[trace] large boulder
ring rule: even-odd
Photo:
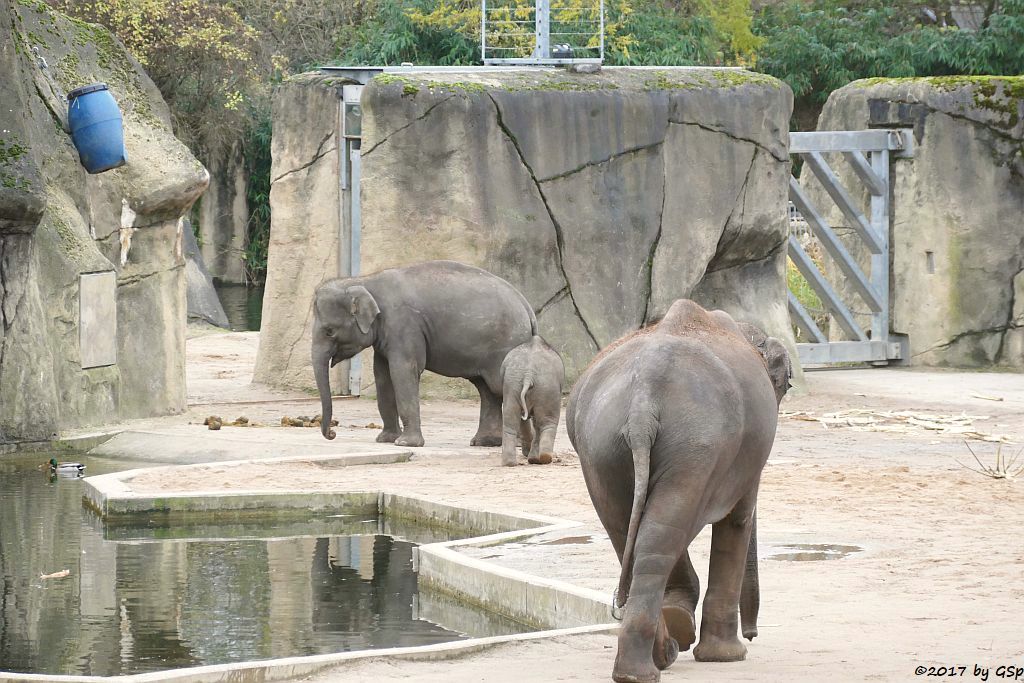
[[[185,406],[184,367],[185,292],[181,218],[208,184],[207,172],[172,134],[169,113],[157,90],[116,39],[103,28],[74,20],[50,10],[44,2],[0,2],[0,208],[0,442],[48,441],[64,429],[182,410]],[[66,91],[96,81],[106,82],[123,111],[128,164],[94,177],[86,173],[68,134]]]
[[[1024,77],[938,77],[934,78],[872,79],[855,82],[831,94],[818,122],[819,130],[854,130],[877,128],[912,128],[915,148],[912,158],[894,158],[892,169],[891,256],[892,270],[892,331],[908,334],[912,365],[1024,368],[1024,171]],[[853,171],[838,161],[833,165],[848,187],[858,187]],[[854,238],[846,238],[847,246],[866,265],[869,256]],[[842,224],[841,214],[833,213],[833,225]],[[825,197],[821,189],[812,189],[818,198]]]
[[[749,72],[708,68],[604,69],[595,75],[545,69],[383,73],[375,77],[362,92],[360,269],[364,273],[430,259],[451,259],[480,266],[504,278],[523,292],[537,314],[541,332],[561,353],[571,383],[601,347],[661,316],[675,298],[691,297],[753,323],[792,344],[784,280],[790,91],[781,81]],[[283,86],[276,94],[274,116],[275,151],[279,134],[296,143],[282,163],[274,152],[271,248],[257,379],[306,388],[313,386],[309,357],[309,304],[313,288],[322,278],[347,273],[343,253],[345,191],[338,193],[337,101],[345,81],[321,75],[306,75]],[[373,374],[363,371],[364,390]]]

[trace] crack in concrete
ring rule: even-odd
[[[562,229],[555,216],[532,168],[527,161],[515,137],[504,123],[499,105],[489,91],[488,96],[495,108],[497,124],[512,144],[517,153],[523,166],[527,171],[535,185],[555,230],[558,255],[558,266],[566,284],[565,289],[577,316],[596,349],[600,350],[601,346],[586,321],[573,294],[569,277],[564,265],[564,241]]]
[[[785,248],[788,242],[788,236],[776,244],[771,247],[767,253],[763,256],[755,259],[745,260],[741,262],[717,268],[709,268],[705,271],[705,275],[709,274],[746,266],[764,261],[769,260],[777,256],[780,251]]]
[[[1014,276],[1010,278],[1010,298],[1008,306],[1006,328],[1003,332],[1000,340],[1000,344],[994,357],[993,363],[998,366],[1002,361],[1008,335],[1011,330],[1015,329],[1019,326],[1014,317],[1014,313],[1016,305],[1016,299],[1015,282],[1024,270],[1024,265],[1022,265]]]
[[[640,325],[642,327],[648,324],[648,317],[650,310],[651,301],[653,294],[653,269],[657,251],[663,233],[663,229],[667,189],[667,178],[668,174],[663,159],[662,176],[663,174],[662,201],[659,215],[658,228],[655,236],[650,248],[647,263],[647,275],[646,282],[647,288],[645,300],[644,310]]]
[[[392,138],[393,136],[411,126],[417,122],[425,118],[436,108],[456,96],[456,94],[453,94],[432,105],[421,115],[395,130],[368,149],[360,151],[360,156],[365,157],[380,146]]]
[[[291,174],[297,173],[310,167],[322,158],[327,154],[335,150],[336,146],[330,148],[325,150],[324,146],[334,135],[333,131],[326,135],[319,144],[316,152],[310,161],[297,168],[288,171],[271,180],[272,184]]]
[[[548,308],[559,302],[567,296],[569,292],[569,288],[567,284],[566,286],[559,290],[550,298],[537,310],[535,312],[535,316],[539,318],[542,313]]]
[[[725,269],[726,267],[716,269],[711,267],[719,256],[730,245],[738,238],[738,234],[724,242],[727,238],[728,229],[739,205],[741,214],[742,214],[748,182],[757,157],[757,148],[752,155],[751,161],[742,183],[734,199],[730,212],[725,221],[716,246],[715,252],[701,277],[702,280],[707,273]]]
[[[919,352],[912,354],[913,358],[935,350],[947,348],[967,337],[988,334],[1002,334],[1001,346],[1005,338],[1005,334],[1011,330],[1020,329],[1024,329],[1024,325],[1020,325],[1011,321],[1010,323],[980,330],[970,330],[956,334],[947,341],[941,342]]]
[[[185,268],[185,263],[174,265],[170,267],[145,273],[126,276],[118,276],[116,286],[119,288],[123,286],[128,286],[137,284],[144,280],[157,276],[172,272],[175,270],[181,270]]]
[[[591,167],[597,166],[608,163],[626,155],[635,154],[651,149],[655,148],[664,144],[664,140],[631,148],[614,153],[603,159],[596,161],[590,161],[570,170],[538,180],[539,183],[544,183],[568,177]]]
[[[710,132],[721,134],[731,139],[751,143],[769,155],[774,159],[782,163],[789,163],[790,159],[779,157],[770,149],[757,140],[736,135],[722,129],[691,121],[674,121],[670,119],[668,123],[678,125],[694,126]]]

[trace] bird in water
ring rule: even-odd
[[[80,463],[72,462],[60,462],[55,458],[49,459],[49,467],[51,475],[59,474],[66,476],[82,476],[85,469],[85,465]]]

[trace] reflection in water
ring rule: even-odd
[[[307,521],[307,537],[281,537],[303,531],[296,520],[261,522],[258,530],[243,524],[190,526],[184,531],[150,526],[107,529],[81,506],[82,481],[71,479],[50,480],[48,472],[35,469],[46,457],[0,459],[0,670],[56,674],[120,675],[187,666],[451,641],[469,636],[508,634],[525,630],[514,622],[427,594],[419,594],[411,560],[413,544],[384,533],[434,541],[438,535],[359,516]],[[85,459],[90,475],[125,468]],[[68,578],[41,580],[40,574],[69,569]],[[458,633],[427,620],[442,616]]]
[[[233,331],[256,331],[260,329],[264,291],[264,285],[247,286],[235,284],[215,283],[214,287]]]

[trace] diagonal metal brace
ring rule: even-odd
[[[819,152],[811,152],[804,156],[807,165],[818,179],[824,188],[862,239],[873,254],[883,254],[884,245],[879,239],[869,222],[845,189],[840,180]]]
[[[821,274],[813,261],[806,253],[795,237],[790,235],[788,241],[788,254],[798,269],[840,325],[853,340],[860,341],[867,341],[867,336],[854,319],[853,314],[838,296]]]
[[[790,177],[790,197],[804,218],[858,293],[873,312],[882,310],[881,298],[865,277],[862,271],[832,229],[819,214],[795,178]]]

